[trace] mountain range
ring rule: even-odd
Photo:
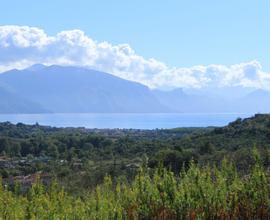
[[[220,95],[221,92],[226,93],[218,89],[213,89],[212,94],[201,90],[189,90],[177,89],[169,91],[156,90],[152,90],[146,86],[136,82],[130,81],[102,72],[85,68],[78,67],[56,66],[58,65],[47,66],[36,64],[26,69],[20,70],[15,69],[0,74],[0,113],[171,113],[175,112],[192,113],[226,113],[241,112],[245,113],[270,112],[270,92],[263,90],[246,90],[239,88],[234,88],[232,95],[228,97]]]
[[[12,103],[18,101],[23,102],[27,99],[27,104],[30,109],[34,109],[30,113],[34,111],[41,112],[35,105],[42,106],[52,112],[57,113],[85,113],[89,112],[110,113],[120,113],[125,112],[129,113],[150,112],[169,112],[169,108],[161,104],[154,95],[149,88],[141,84],[122,79],[106,73],[82,68],[74,67],[50,66],[35,65],[27,69],[21,70],[13,70],[0,74],[0,84],[4,91],[12,91],[20,96],[15,95],[10,100],[12,111],[7,110],[6,112],[25,112],[24,106],[12,106]],[[0,108],[6,103],[0,102]]]

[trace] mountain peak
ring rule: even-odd
[[[27,68],[27,70],[32,71],[38,71],[43,69],[47,67],[46,65],[40,64],[35,64]]]
[[[268,90],[258,89],[248,94],[247,96],[252,97],[258,97],[265,96],[269,97],[270,96],[270,92]]]

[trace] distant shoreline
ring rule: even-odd
[[[255,115],[250,113],[214,113],[210,114],[206,113],[134,113],[82,113],[78,114],[58,113],[51,113],[49,114],[0,114],[0,122],[10,121],[12,123],[36,124],[36,123],[47,126],[60,127],[83,127],[93,129],[144,129],[148,130],[157,129],[170,129],[184,127],[199,127],[224,126],[238,118],[246,118]]]

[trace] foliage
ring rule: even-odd
[[[38,181],[29,189],[26,195],[9,191],[2,185],[0,189],[0,219],[96,219],[197,219],[270,219],[270,175],[264,168],[260,157],[255,153],[256,161],[248,175],[241,177],[234,165],[226,160],[223,160],[221,167],[200,166],[191,162],[188,170],[182,170],[180,175],[176,176],[170,171],[165,168],[160,167],[151,172],[146,168],[141,168],[139,172],[131,183],[124,182],[119,180],[115,185],[109,175],[105,177],[104,182],[93,190],[81,197],[75,197],[68,194],[54,182],[47,188]]]
[[[56,128],[47,126],[18,124],[12,124],[8,122],[0,123],[0,173],[5,183],[14,177],[20,177],[42,173],[49,174],[52,178],[56,178],[60,185],[64,187],[66,191],[79,195],[101,183],[107,174],[111,176],[113,181],[120,178],[130,181],[134,179],[139,167],[143,165],[145,155],[148,162],[148,168],[155,169],[161,164],[168,169],[178,174],[182,168],[188,169],[190,160],[199,165],[216,164],[220,166],[220,162],[224,156],[233,160],[240,174],[247,174],[256,160],[251,156],[254,145],[262,155],[262,164],[267,167],[270,163],[268,152],[270,145],[270,115],[264,114],[258,114],[253,117],[245,119],[238,119],[225,127],[160,129],[150,130],[126,129],[96,129],[74,128]]]

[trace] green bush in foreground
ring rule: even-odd
[[[221,167],[209,167],[211,166],[200,167],[192,163],[187,171],[181,172],[180,176],[176,177],[172,172],[162,168],[156,170],[151,174],[145,169],[141,169],[132,183],[128,184],[119,182],[115,185],[109,177],[106,177],[103,184],[99,186],[92,192],[82,198],[77,198],[67,194],[56,184],[52,183],[50,187],[45,189],[43,185],[38,182],[32,186],[27,195],[21,195],[18,193],[9,191],[2,186],[0,189],[0,219],[7,219],[91,219],[95,220],[112,219],[270,219],[270,176],[261,163],[259,157],[247,176],[240,177],[234,166],[225,160],[222,163]]]

